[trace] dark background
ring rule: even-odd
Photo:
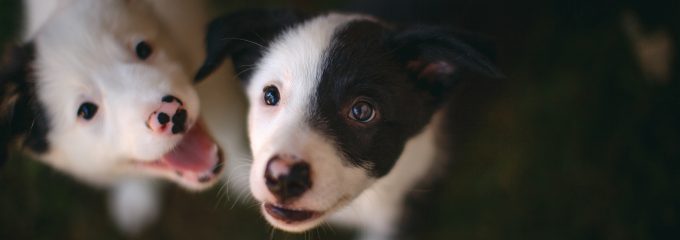
[[[359,6],[382,10],[386,17],[444,24],[474,33],[495,44],[497,64],[509,78],[502,80],[470,78],[460,84],[453,99],[452,128],[454,158],[448,162],[446,179],[435,185],[414,190],[417,217],[412,218],[416,224],[409,228],[421,239],[680,239],[680,64],[677,60],[680,28],[680,1],[543,1],[529,2],[482,0],[444,1],[373,1],[350,4],[338,1],[252,1],[246,2],[232,1],[215,1],[220,12],[230,12],[244,7],[265,6],[270,7],[285,6],[314,11],[353,6]],[[84,186],[40,163],[15,157],[0,170],[0,239],[124,239],[113,226],[106,210],[105,192]],[[165,189],[161,220],[138,239],[271,239],[349,239],[353,232],[327,226],[303,235],[291,235],[272,230],[259,215],[254,204],[239,204],[218,192],[218,188],[202,193],[187,193],[173,185]],[[644,75],[625,29],[631,24],[624,21],[624,15],[636,17],[642,25],[643,33],[666,32],[671,39],[673,60],[669,78],[661,79]],[[0,5],[0,42],[15,40],[20,20],[20,5],[18,1],[1,0]]]

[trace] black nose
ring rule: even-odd
[[[304,192],[311,188],[312,184],[310,177],[310,168],[309,164],[303,161],[297,160],[291,157],[285,157],[275,156],[268,162],[265,174],[266,184],[270,192],[281,202],[285,202],[300,196],[304,194]]]
[[[178,98],[171,95],[167,95],[161,98],[161,103],[159,108],[155,109],[147,119],[146,126],[155,132],[165,134],[167,133],[178,134],[186,132],[188,113],[184,106],[182,101]]]
[[[162,98],[162,103],[175,103],[179,104],[180,108],[174,114],[171,119],[168,115],[163,116],[159,115],[159,121],[163,121],[168,122],[171,120],[173,124],[173,126],[171,130],[173,134],[183,133],[186,129],[187,111],[183,107],[183,102],[178,98],[171,95],[167,95]],[[162,116],[165,119],[161,119]]]

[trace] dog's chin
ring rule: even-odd
[[[311,229],[319,225],[331,214],[341,207],[345,205],[346,201],[340,200],[331,207],[325,210],[312,210],[301,208],[295,208],[283,205],[275,204],[266,202],[262,204],[262,213],[271,225],[282,230],[290,232],[303,232]]]
[[[206,131],[203,125],[199,123],[193,126],[176,146],[157,160],[149,162],[133,161],[133,167],[146,173],[173,181],[182,186],[188,189],[195,190],[202,190],[211,186],[218,181],[223,171],[225,162],[224,155],[218,145]]]
[[[318,226],[323,220],[327,212],[325,211],[318,211],[287,208],[282,206],[269,203],[262,203],[262,213],[271,225],[279,229],[290,232],[303,232]]]

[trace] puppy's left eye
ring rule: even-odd
[[[349,117],[354,120],[363,123],[368,123],[374,120],[376,115],[376,111],[371,103],[370,103],[366,101],[356,101],[351,108],[349,113]]]
[[[272,106],[276,106],[280,100],[280,94],[277,87],[273,86],[268,86],[263,90],[264,94],[264,100],[266,104]]]
[[[148,43],[145,41],[141,41],[135,46],[135,50],[137,57],[141,60],[145,60],[152,54],[153,50],[149,43]]]
[[[78,117],[88,121],[92,119],[96,115],[98,108],[99,107],[95,104],[90,102],[85,102],[80,105],[78,109],[77,114]]]

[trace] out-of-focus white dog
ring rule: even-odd
[[[210,119],[203,119],[199,114],[201,100],[191,78],[204,58],[203,41],[208,18],[204,1],[164,0],[25,0],[25,29],[23,43],[7,52],[0,75],[0,130],[1,158],[6,158],[9,148],[17,146],[37,159],[86,183],[112,189],[112,214],[123,230],[129,233],[138,232],[156,216],[158,201],[154,179],[160,178],[172,181],[190,190],[202,190],[219,181],[225,159],[245,156],[243,125],[243,103],[237,83],[225,82],[226,69],[220,69],[222,76],[203,82],[198,87],[207,106],[215,110],[205,114]],[[208,132],[217,126],[221,127],[216,141]]]

